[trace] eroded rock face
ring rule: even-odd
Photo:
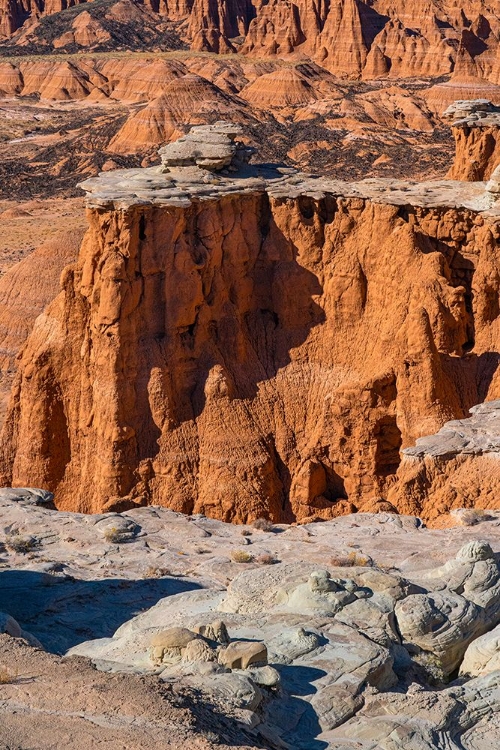
[[[172,33],[164,39],[150,32],[153,45],[170,44],[174,49],[183,44],[194,50],[219,53],[236,52],[262,57],[295,55],[312,59],[339,76],[364,78],[456,75],[460,81],[476,77],[498,82],[500,75],[497,56],[500,21],[497,8],[489,7],[486,14],[484,2],[476,0],[468,5],[466,14],[455,2],[444,6],[436,1],[413,3],[410,9],[400,0],[394,3],[387,0],[336,2],[325,4],[299,1],[291,6],[279,0],[270,2],[243,0],[184,0],[180,2],[147,2],[141,5],[122,0],[110,4],[104,17],[90,9],[60,20],[62,28],[59,34],[35,36],[40,45],[59,49],[76,45],[89,48],[124,42],[108,20],[118,20],[132,30],[129,36],[136,45],[145,42],[134,33],[134,22],[150,28],[156,18]],[[14,43],[25,44],[30,41],[29,34],[37,33],[35,18],[58,12],[75,2],[34,0],[2,0],[0,34],[7,38],[15,34]]]
[[[89,193],[89,227],[76,264],[64,270],[61,293],[37,322],[24,352],[2,439],[2,482],[48,487],[60,508],[99,511],[152,503],[238,522],[267,515],[276,521],[330,517],[358,509],[387,508],[383,500],[396,479],[401,449],[499,391],[496,346],[498,340],[500,271],[497,216],[481,185],[471,187],[442,182],[419,185],[376,180],[353,184],[310,179],[286,169],[241,167],[239,174],[224,176],[198,165],[176,167],[165,175],[157,168],[108,173],[85,184]],[[442,510],[465,505],[453,498],[442,503]]]
[[[456,148],[455,160],[447,176],[451,179],[473,181],[488,180],[500,162],[500,107],[493,105],[491,101],[479,99],[467,101],[457,101],[448,107],[443,116],[451,121],[452,129],[455,140]]]
[[[483,509],[497,507],[500,490],[500,399],[471,408],[471,417],[446,423],[437,434],[419,439],[416,446],[403,449],[403,459],[398,471],[398,481],[388,494],[388,499],[403,512],[421,513],[428,518],[436,518],[448,508],[459,507]]]

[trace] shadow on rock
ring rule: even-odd
[[[26,570],[7,570],[0,573],[0,611],[7,612],[19,622],[22,628],[36,636],[48,651],[60,654],[64,653],[70,648],[86,640],[110,637],[125,622],[156,604],[162,598],[199,588],[196,583],[171,578],[134,580],[124,579],[83,580]]]
[[[327,743],[316,738],[322,731],[317,714],[312,705],[298,696],[308,696],[316,693],[317,689],[312,683],[326,676],[326,672],[316,668],[298,665],[272,665],[280,672],[281,685],[285,692],[282,698],[275,701],[269,706],[267,719],[273,726],[287,727],[287,731],[282,736],[283,740],[296,750],[322,750],[328,747]]]

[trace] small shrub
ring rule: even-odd
[[[7,684],[11,684],[16,681],[18,676],[17,672],[12,671],[11,669],[5,666],[0,666],[0,684],[6,685]]]
[[[242,536],[246,537],[251,536],[251,531],[247,529],[242,529],[240,533],[241,533]]]
[[[262,565],[268,565],[275,564],[279,562],[272,554],[266,553],[262,553],[255,558],[255,562]]]
[[[154,566],[149,566],[143,574],[143,578],[162,578],[167,576],[172,575],[170,569]]]
[[[373,565],[370,557],[352,550],[348,555],[331,557],[330,564],[335,567],[365,567]]]
[[[479,509],[463,509],[457,516],[462,526],[472,526],[477,524],[483,521],[489,520],[491,517],[486,511]]]
[[[268,519],[264,518],[258,518],[252,522],[252,526],[257,530],[268,532],[271,532],[273,529],[273,524]]]
[[[23,554],[25,554],[37,548],[40,544],[39,540],[33,536],[24,536],[18,532],[11,532],[6,535],[5,542],[5,546],[12,551]]]
[[[231,553],[231,558],[233,562],[240,563],[248,563],[253,561],[253,555],[243,550],[236,550]]]
[[[116,527],[110,527],[105,530],[104,535],[105,540],[110,543],[117,544],[123,543],[131,538],[130,532]]]

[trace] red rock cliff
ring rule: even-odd
[[[88,211],[89,226],[76,264],[65,268],[61,293],[37,321],[24,351],[2,438],[2,480],[8,484],[45,487],[55,492],[58,507],[91,512],[148,502],[236,521],[267,515],[276,520],[327,517],[352,510],[378,508],[396,479],[401,447],[440,428],[446,420],[465,416],[472,405],[500,394],[498,371],[500,260],[498,219],[460,206],[461,197],[440,183],[417,186],[381,182],[363,186],[283,177],[266,188],[256,179],[217,178],[217,185],[166,182],[156,169],[109,173],[88,185],[97,192]]]
[[[456,146],[454,162],[446,177],[456,180],[477,181],[488,180],[495,169],[500,163],[500,107],[493,105],[489,100],[458,101],[451,104],[445,112],[444,117],[450,120]]]
[[[329,2],[318,0],[253,0],[149,0],[144,3],[121,0],[106,8],[106,19],[117,18],[121,24],[130,26],[129,40],[133,40],[135,28],[143,22],[150,11],[175,24],[181,39],[193,49],[214,52],[240,51],[255,56],[286,56],[309,57],[336,75],[357,78],[439,76],[456,73],[457,79],[485,79],[495,83],[500,82],[498,43],[500,36],[500,12],[493,4],[478,0],[464,4],[457,1],[420,0],[409,3],[397,0],[336,0]],[[79,0],[0,0],[0,37],[10,37],[23,25],[43,15],[59,12]],[[58,19],[62,33],[57,42],[58,49],[71,43],[90,48],[103,41],[109,42],[116,30],[106,25],[98,15],[92,20],[93,9],[90,2],[87,16],[78,22],[67,15]],[[37,39],[40,46],[48,45],[43,35]],[[26,40],[21,33],[17,42],[25,46]],[[163,50],[165,39],[154,42]],[[122,48],[123,39],[115,42]]]

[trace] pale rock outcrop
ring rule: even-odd
[[[481,669],[481,677],[447,686],[426,681],[426,671],[444,677],[429,660],[450,662],[450,655],[442,652],[444,642],[453,657],[466,646],[466,616],[471,606],[491,628],[498,615],[498,567],[493,555],[500,549],[499,511],[490,511],[491,520],[478,526],[428,530],[418,519],[386,513],[351,515],[308,526],[275,525],[271,533],[247,526],[243,531],[256,561],[264,551],[283,561],[272,565],[232,562],[232,551],[241,548],[242,528],[199,515],[188,516],[160,507],[141,507],[107,517],[133,521],[142,531],[122,545],[109,542],[94,529],[104,519],[25,504],[0,494],[0,506],[4,533],[14,528],[41,539],[29,557],[6,548],[0,588],[0,608],[15,618],[21,629],[30,625],[45,648],[68,654],[60,664],[66,690],[64,708],[79,707],[80,677],[90,659],[95,667],[93,678],[86,681],[86,700],[93,685],[107,685],[113,696],[119,686],[122,697],[130,672],[136,687],[148,685],[151,701],[156,694],[188,697],[194,689],[200,700],[198,711],[208,702],[211,712],[222,711],[226,717],[226,735],[234,726],[246,727],[259,746],[310,748],[319,743],[343,750],[355,746],[395,750],[403,745],[411,750],[480,750],[495,745],[498,737],[499,671],[490,672],[493,649],[481,637],[471,642],[461,670]],[[290,607],[286,596],[302,586],[318,597],[338,594],[340,578],[351,591],[363,591],[363,598],[347,602],[333,614]],[[30,706],[41,706],[36,691],[41,689],[45,708],[59,684],[46,657],[36,679],[21,684]],[[439,626],[434,633],[406,635],[416,600],[425,600],[436,608],[429,614]],[[228,647],[234,651],[267,653],[268,664],[231,669],[215,660]],[[0,738],[11,709],[19,711],[19,684],[2,686]],[[132,701],[127,727],[137,725],[137,700]],[[96,714],[109,717],[101,688]],[[4,635],[11,642],[10,653],[20,653],[21,639]],[[349,551],[355,551],[359,565],[341,564]],[[429,663],[424,663],[418,642],[425,637]],[[79,688],[69,703],[66,695],[68,683]],[[50,717],[59,733],[60,710]],[[111,723],[117,733],[121,707]],[[405,627],[405,645],[401,645],[400,623]],[[42,662],[33,650],[29,664]],[[127,747],[143,746],[130,739]],[[161,649],[151,660],[151,648]]]
[[[500,574],[499,567],[489,544],[477,540],[466,545],[457,553],[456,558],[439,568],[417,577],[417,581],[428,589],[428,593],[414,594],[396,603],[395,612],[398,628],[405,646],[412,652],[412,648],[416,647],[414,658],[439,676],[447,677],[458,667],[470,642],[493,626],[497,625],[500,618]]]
[[[46,490],[35,488],[18,488],[2,487],[0,490],[0,497],[5,500],[19,502],[23,504],[44,505],[51,505],[54,498],[54,494]]]
[[[469,645],[464,655],[460,668],[460,675],[464,677],[480,677],[495,672],[500,672],[500,625],[496,628],[476,639]]]
[[[396,750],[403,746],[409,750],[482,750],[489,745],[495,747],[500,737],[500,723],[498,719],[500,704],[500,671],[472,680],[463,685],[454,686],[432,694],[426,689],[413,684],[405,694],[390,693],[383,696],[375,695],[367,699],[365,709],[345,725],[322,736],[332,750],[344,750],[355,747],[371,750],[375,747],[385,750]]]

